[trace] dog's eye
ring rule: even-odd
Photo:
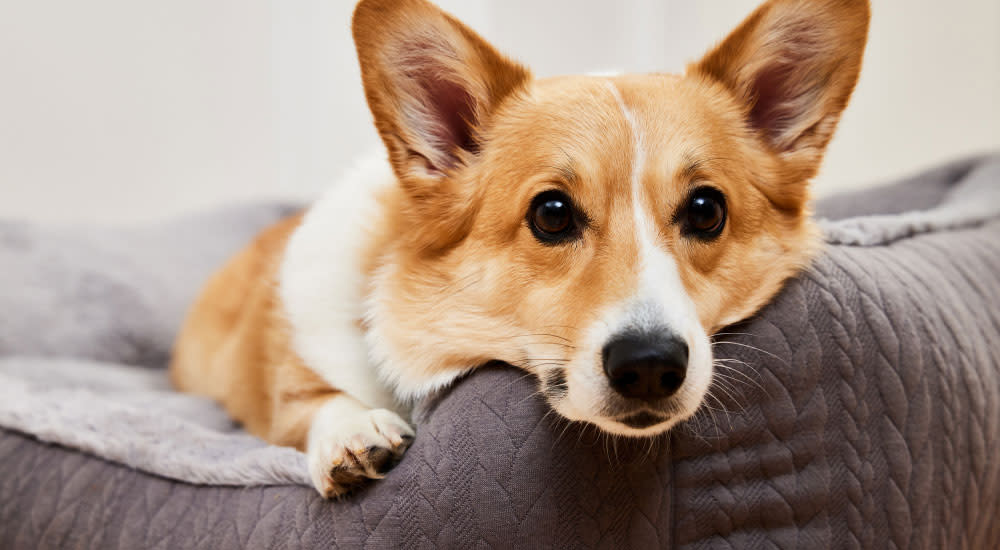
[[[552,190],[541,193],[533,199],[528,214],[528,222],[531,229],[536,238],[545,244],[557,244],[576,237],[577,231],[573,206],[569,197],[561,191]]]
[[[719,190],[711,187],[701,187],[694,190],[689,197],[683,215],[685,233],[701,239],[713,239],[720,234],[725,225],[727,217],[725,198]]]

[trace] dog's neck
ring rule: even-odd
[[[388,222],[382,197],[398,189],[398,181],[387,163],[384,151],[377,151],[364,158],[313,205],[289,242],[283,260],[278,283],[280,296],[291,328],[292,345],[296,353],[329,383],[372,406],[398,410],[408,403],[448,384],[469,370],[474,364],[457,362],[453,368],[443,368],[436,359],[420,352],[424,345],[417,341],[402,351],[389,333],[394,325],[387,307],[392,301],[393,268],[392,247],[378,231]]]

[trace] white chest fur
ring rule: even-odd
[[[383,153],[365,159],[349,174],[323,196],[309,211],[289,241],[280,272],[279,293],[291,326],[293,348],[307,365],[332,386],[349,394],[369,407],[401,410],[392,393],[381,381],[369,358],[364,334],[359,322],[362,318],[366,289],[363,261],[366,243],[370,242],[370,227],[381,215],[376,197],[379,190],[397,183]]]

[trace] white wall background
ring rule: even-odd
[[[154,218],[226,202],[264,197],[313,197],[333,181],[351,159],[375,143],[349,36],[350,0],[0,0],[0,216],[60,221],[127,222]],[[906,173],[962,154],[1000,149],[1000,0],[875,0],[869,48],[861,81],[815,186],[820,195]],[[600,70],[679,71],[721,37],[755,7],[758,0],[440,0],[441,4],[542,75]]]

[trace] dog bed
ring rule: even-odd
[[[384,479],[345,501],[324,502],[307,483],[302,454],[265,444],[239,431],[214,404],[169,391],[163,367],[184,310],[208,272],[264,225],[292,211],[281,205],[247,206],[148,226],[119,229],[41,226],[22,222],[0,222],[0,547],[5,548],[564,548],[855,548],[1000,548],[1000,397],[1000,155],[961,161],[882,188],[826,199],[817,206],[827,244],[824,254],[755,318],[724,331],[714,345],[720,364],[712,396],[697,416],[658,441],[617,441],[553,417],[521,372],[498,365],[484,368],[418,408],[416,440],[402,462]]]

